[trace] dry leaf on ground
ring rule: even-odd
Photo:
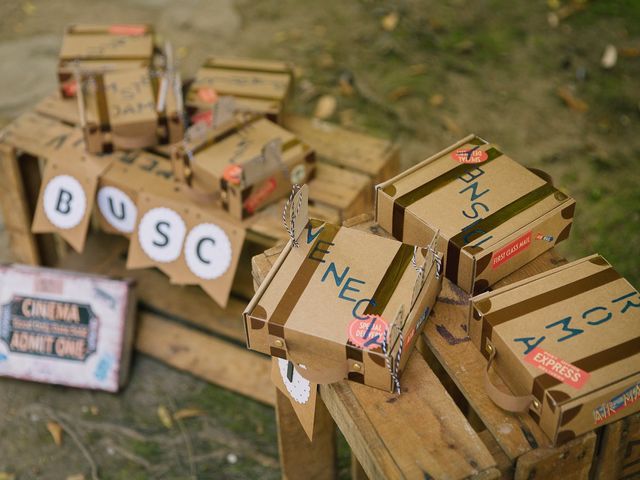
[[[171,429],[173,426],[173,420],[169,411],[164,405],[159,405],[157,411],[157,415],[161,422],[167,429]]]
[[[54,441],[57,446],[61,446],[62,442],[63,430],[61,426],[56,422],[50,420],[47,424],[47,429],[50,433]]]

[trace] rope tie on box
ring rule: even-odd
[[[294,247],[298,247],[299,245],[297,238],[295,236],[295,224],[296,218],[302,206],[302,199],[303,195],[299,195],[298,202],[294,210],[293,202],[295,195],[299,192],[302,187],[300,185],[294,184],[289,197],[283,209],[282,219],[284,228],[288,233]],[[288,212],[290,212],[290,221],[288,221],[289,216]]]
[[[394,393],[401,394],[401,387],[399,377],[399,369],[400,361],[404,345],[404,337],[401,329],[395,322],[389,330],[398,329],[399,347],[394,360],[388,345],[388,340],[391,332],[388,330],[382,342],[381,346],[383,353],[385,356],[385,364],[391,375],[394,388]]]

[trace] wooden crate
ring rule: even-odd
[[[9,126],[0,142],[0,167],[4,173],[0,178],[0,200],[14,260],[26,264],[56,266],[82,271],[138,278],[140,300],[140,324],[137,343],[138,349],[168,364],[266,403],[274,404],[275,396],[265,373],[270,365],[266,359],[245,349],[241,314],[247,299],[253,295],[254,280],[251,274],[251,258],[288,238],[282,226],[281,214],[285,200],[273,205],[246,221],[247,235],[232,289],[232,297],[226,310],[221,309],[197,287],[183,287],[171,285],[166,277],[155,269],[126,271],[125,266],[127,239],[91,229],[84,254],[70,253],[63,242],[55,235],[35,235],[31,233],[31,224],[40,186],[42,168],[52,152],[71,142],[81,141],[82,135],[78,127],[74,100],[63,100],[56,93],[41,101],[34,112],[26,114]],[[310,214],[336,224],[348,216],[372,209],[367,197],[368,178],[345,167],[340,178],[336,179],[336,166],[320,163],[317,178],[310,183],[312,192]],[[213,362],[211,354],[217,352]]]
[[[411,357],[401,379],[403,393],[399,397],[352,382],[344,381],[320,387],[320,395],[329,414],[321,418],[320,433],[313,443],[305,441],[288,401],[278,395],[277,404],[282,465],[285,478],[296,478],[303,473],[311,478],[332,478],[331,455],[335,450],[329,434],[334,422],[346,438],[356,459],[353,470],[357,475],[365,474],[370,478],[442,478],[587,479],[591,475],[602,479],[631,478],[640,471],[640,413],[579,437],[559,447],[553,447],[538,425],[527,415],[506,413],[493,404],[484,391],[484,372],[486,361],[470,342],[465,330],[469,296],[445,278],[442,291],[425,328],[418,349]],[[551,250],[499,283],[508,284],[554,267],[564,261]],[[254,278],[258,284],[263,280],[283,248],[276,247],[253,259]],[[361,216],[346,224],[375,234],[386,235],[371,220]],[[305,466],[300,460],[312,458]]]

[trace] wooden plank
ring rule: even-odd
[[[351,480],[369,480],[362,466],[353,453],[351,455],[351,461],[350,470]]]
[[[513,464],[496,441],[493,435],[487,430],[485,429],[477,433],[478,435],[489,451],[494,459],[497,463],[497,467],[501,474],[501,480],[513,479],[515,469]]]
[[[620,478],[627,478],[636,474],[640,471],[640,413],[635,414],[603,427],[598,459],[594,471],[594,480],[606,480]]]
[[[9,234],[12,253],[15,261],[22,263],[34,265],[39,264],[41,259],[35,237],[31,232],[32,213],[30,209],[15,149],[3,142],[0,146],[0,167],[2,171],[0,178],[0,201],[2,209],[5,228]]]
[[[282,478],[286,480],[308,479],[319,480],[330,480],[337,478],[337,450],[335,424],[321,400],[316,403],[314,437],[311,443],[299,422],[291,404],[287,397],[276,389],[276,415],[278,430],[278,443],[282,473]]]
[[[316,175],[309,183],[309,204],[315,206],[325,206],[333,208],[339,212],[339,221],[364,213],[372,212],[373,206],[370,193],[371,185],[370,178],[363,174],[319,162],[316,167]]]
[[[275,405],[274,389],[270,379],[271,362],[269,358],[247,350],[243,346],[239,346],[183,326],[154,314],[143,312],[139,315],[136,349],[180,370],[186,371],[198,377],[267,404]]]
[[[588,479],[594,453],[597,435],[593,432],[589,432],[557,448],[538,448],[523,455],[517,460],[514,480],[527,480],[556,478],[566,480],[577,480]]]

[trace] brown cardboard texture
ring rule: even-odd
[[[195,79],[190,87],[186,97],[186,105],[192,113],[210,110],[215,103],[223,96],[231,96],[235,98],[235,109],[240,112],[263,114],[273,121],[280,122],[285,103],[291,94],[293,82],[293,70],[292,66],[284,62],[234,58],[213,57],[208,59],[198,71]]]
[[[474,135],[471,135],[393,178],[377,186],[376,221],[396,238],[410,244],[424,246],[438,228],[447,242],[445,276],[467,292],[477,294],[568,237],[575,209],[574,200],[537,175],[508,157],[497,147]]]
[[[195,206],[181,188],[177,187],[159,195],[145,191],[138,194],[137,202],[138,218],[136,227],[130,241],[127,263],[127,268],[142,268],[152,266],[158,267],[169,276],[174,284],[197,284],[222,307],[226,306],[238,263],[246,232],[240,223],[233,220],[223,211],[214,207]]]
[[[77,84],[74,78],[76,72],[87,75],[116,70],[124,70],[151,66],[153,59],[153,28],[149,25],[92,25],[72,25],[66,28],[59,57],[58,74],[61,95],[65,97],[74,97],[77,90]]]
[[[83,127],[87,149],[93,153],[107,153],[117,149],[129,150],[163,144],[174,143],[182,139],[183,130],[182,109],[179,90],[179,76],[169,70],[163,73],[170,85],[160,99],[159,79],[146,69],[133,69],[95,74],[84,78],[79,93],[80,122]]]
[[[35,233],[57,233],[71,245],[78,253],[83,251],[99,177],[104,170],[109,164],[109,159],[86,155],[77,156],[73,148],[65,148],[49,158],[44,172],[31,230]],[[71,152],[71,155],[65,155],[65,152]]]
[[[188,164],[194,179],[198,179],[212,188],[220,188],[223,207],[235,218],[241,220],[246,219],[262,208],[281,199],[288,194],[293,184],[304,184],[313,176],[315,161],[314,151],[291,133],[265,118],[253,117],[242,121],[239,117],[225,125],[208,133],[197,140],[178,145],[173,149],[172,158],[176,164]]]
[[[293,362],[296,370],[310,382],[321,384],[333,383],[344,378],[388,391],[398,391],[398,377],[441,287],[441,283],[433,253],[378,236],[312,219],[306,225],[297,242],[297,247],[290,241],[244,313],[248,348]]]
[[[492,384],[488,383],[488,393],[499,405],[512,410],[511,403],[517,401],[523,410],[527,410],[554,443],[562,443],[640,410],[640,294],[599,255],[593,255],[502,288],[472,298],[468,330],[472,341],[493,364],[493,368],[511,390],[512,394],[501,392],[494,396]]]

